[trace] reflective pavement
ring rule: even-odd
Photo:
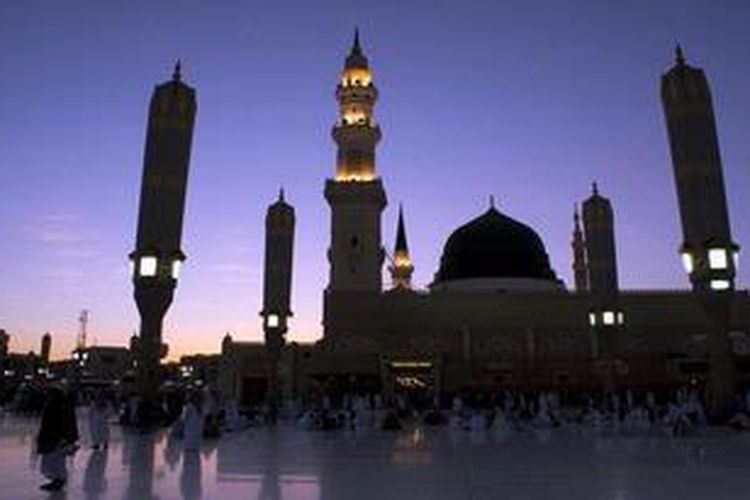
[[[79,423],[84,445],[69,463],[70,479],[65,491],[53,494],[41,492],[37,486],[43,481],[31,450],[38,420],[0,416],[0,499],[84,498],[89,499],[287,499],[291,500],[448,499],[562,499],[663,500],[671,498],[725,500],[750,498],[750,435],[712,429],[699,436],[676,439],[663,435],[628,437],[565,429],[530,431],[508,435],[439,429],[416,429],[399,432],[372,431],[358,436],[348,432],[309,431],[292,428],[247,430],[204,443],[200,453],[182,452],[179,441],[170,440],[165,432],[146,434],[124,433],[115,425],[108,451],[92,452],[87,446],[85,419]]]

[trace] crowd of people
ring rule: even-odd
[[[549,429],[559,427],[587,429],[597,432],[613,432],[622,435],[663,431],[678,438],[698,431],[707,425],[705,406],[697,390],[686,388],[668,393],[626,391],[594,394],[562,393],[551,391],[519,392],[504,391],[489,395],[470,391],[433,398],[426,403],[424,398],[417,403],[405,393],[386,398],[378,394],[339,394],[334,397],[324,396],[304,403],[300,400],[288,401],[281,413],[283,419],[299,428],[311,430],[345,430],[355,432],[373,430],[397,430],[413,426],[435,427],[444,426],[459,432],[487,432],[509,435],[531,429]],[[160,398],[164,420],[172,439],[181,442],[184,453],[199,452],[203,439],[215,439],[225,432],[237,431],[246,427],[270,424],[269,413],[262,408],[241,414],[235,400],[221,401],[216,391],[204,385],[166,394]],[[40,488],[52,491],[63,488],[67,480],[66,458],[79,450],[79,436],[75,405],[83,398],[63,386],[53,385],[47,389],[36,442],[36,452],[40,457],[40,472],[49,480]],[[106,453],[110,437],[109,426],[115,422],[132,427],[138,419],[138,397],[115,399],[111,393],[101,390],[87,398],[88,442],[93,453]],[[750,390],[736,398],[736,412],[727,424],[738,429],[750,430]]]

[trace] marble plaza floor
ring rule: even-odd
[[[170,442],[165,432],[144,435],[125,433],[113,425],[113,439],[107,452],[93,452],[86,447],[86,425],[79,423],[84,445],[68,465],[72,475],[65,491],[51,495],[37,489],[42,480],[30,451],[38,421],[0,415],[0,499],[210,499],[367,500],[372,499],[447,500],[534,499],[689,500],[700,499],[727,500],[750,498],[750,435],[712,429],[699,436],[673,439],[664,435],[633,437],[560,429],[552,431],[528,431],[508,436],[462,431],[419,429],[393,433],[374,431],[359,436],[344,432],[305,431],[293,428],[248,430],[205,442],[200,453],[183,453],[178,442]]]

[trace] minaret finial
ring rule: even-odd
[[[495,199],[494,195],[489,195],[489,199],[490,209],[494,209],[493,210],[496,208],[495,203]]]
[[[362,52],[360,43],[358,26],[357,28],[355,25],[355,32],[353,44],[352,49],[352,53],[356,53],[358,54]]]
[[[395,248],[395,252],[405,252],[408,256],[408,244],[407,244],[405,227],[403,217],[403,208],[401,202],[399,205],[399,210],[397,226],[397,232]]]
[[[284,196],[284,190],[283,186],[281,186],[279,192],[279,197],[278,201],[280,202],[284,202],[285,201]]]
[[[685,60],[683,50],[680,44],[678,43],[676,44],[675,53],[675,58],[676,62],[679,66],[683,66],[685,64]]]
[[[592,184],[592,195],[596,196],[599,194],[598,191],[598,186],[596,181],[593,181]]]
[[[178,82],[181,81],[181,76],[182,78],[181,71],[181,60],[179,59],[178,58],[175,64],[173,73],[172,78],[173,80]]]
[[[574,203],[574,222],[577,228],[577,225],[578,227],[580,221],[580,217],[578,209],[578,204],[576,203]]]

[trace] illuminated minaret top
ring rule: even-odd
[[[368,62],[361,49],[358,32],[355,32],[354,41],[346,60],[335,91],[339,107],[339,118],[333,128],[332,135],[338,147],[335,177],[327,179],[324,194],[331,208],[331,244],[328,251],[330,265],[330,276],[328,292],[352,291],[382,292],[382,268],[385,252],[381,244],[381,214],[387,203],[386,194],[375,167],[375,148],[381,137],[380,129],[373,118],[373,110],[378,94],[373,82]]]
[[[338,147],[335,181],[370,181],[377,178],[375,166],[375,147],[381,137],[380,129],[373,116],[373,109],[378,97],[378,93],[373,81],[368,61],[361,48],[358,31],[355,31],[354,42],[345,63],[336,92],[336,97],[339,104],[339,119],[333,128],[332,135]]]
[[[392,278],[392,285],[394,289],[411,289],[411,278],[414,268],[409,253],[403,216],[402,206],[399,209],[397,232],[392,265],[389,268]]]

